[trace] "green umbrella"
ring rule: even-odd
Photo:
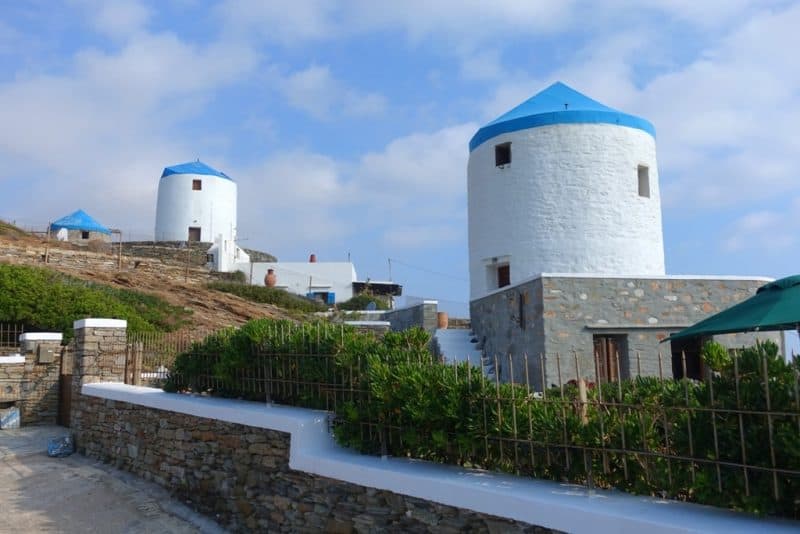
[[[672,335],[664,341],[669,341],[691,337],[753,331],[775,331],[795,329],[800,330],[800,275],[795,275],[769,283],[759,288],[754,296]]]

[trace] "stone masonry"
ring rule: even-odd
[[[647,375],[672,377],[671,344],[660,342],[674,333],[751,296],[766,281],[745,279],[662,277],[645,278],[558,276],[544,275],[471,302],[472,327],[487,357],[497,359],[501,380],[523,383],[528,379],[534,389],[541,390],[543,379],[546,386],[557,384],[559,373],[563,382],[580,377],[596,381],[593,340],[595,336],[617,336],[624,340],[620,355],[621,377]],[[754,334],[715,336],[718,341],[731,348],[754,343]],[[763,332],[758,338],[780,341],[780,334]]]
[[[75,354],[71,427],[75,433],[78,452],[97,458],[160,484],[191,505],[237,532],[261,531],[278,532],[367,532],[390,531],[417,532],[551,532],[546,529],[453,507],[300,472],[289,468],[290,434],[80,395],[80,385],[100,381],[123,382],[125,358],[125,321],[87,319],[75,323]]]
[[[88,399],[81,394],[81,386],[88,383],[99,382],[124,382],[126,358],[127,332],[127,324],[126,320],[106,319],[85,319],[74,322],[75,337],[73,341],[74,355],[71,398],[70,427],[80,428],[84,402]]]
[[[170,489],[175,495],[235,532],[432,532],[551,532],[545,529],[385,491],[360,486],[289,469],[290,436],[285,433],[148,408],[117,401],[85,397],[82,403],[82,414],[75,428],[79,452],[112,464]]]
[[[34,334],[22,334],[24,339],[21,348],[21,354],[25,359],[24,363],[0,363],[0,405],[11,404],[19,407],[21,424],[26,425],[38,423],[56,424],[59,402],[59,380],[62,358],[61,336],[52,334]]]

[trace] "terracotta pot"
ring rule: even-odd
[[[449,320],[448,313],[446,312],[437,312],[437,329],[447,329]]]
[[[316,263],[317,259],[316,256],[317,255],[312,253],[311,255],[310,253],[309,262],[312,263]]]
[[[277,282],[277,277],[274,271],[274,269],[268,269],[268,273],[265,277],[265,285],[268,287],[275,287],[275,286]]]

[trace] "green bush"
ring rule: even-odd
[[[347,301],[337,304],[337,307],[341,310],[366,310],[370,302],[374,302],[377,310],[390,310],[390,302],[388,298],[389,297],[377,296],[366,293],[362,293],[353,297]]]
[[[269,392],[275,402],[336,410],[335,437],[340,444],[368,454],[386,454],[502,471],[523,475],[703,503],[762,514],[799,518],[800,478],[785,472],[800,472],[798,375],[800,362],[785,363],[773,342],[741,350],[708,382],[643,377],[589,388],[583,411],[577,385],[547,389],[541,399],[524,386],[489,381],[480,370],[466,364],[442,365],[427,351],[428,334],[419,329],[388,333],[382,338],[320,323],[300,326],[265,319],[208,339],[192,353],[180,356],[171,390],[187,389],[264,400],[265,390],[253,389],[254,377],[272,376],[285,383],[283,389]],[[727,464],[748,464],[747,488],[742,468]],[[773,456],[775,466],[784,472],[772,475]],[[769,411],[765,390],[769,385]]]
[[[72,337],[72,327],[75,320],[92,317],[127,319],[129,332],[162,331],[172,331],[185,324],[189,312],[183,308],[170,305],[160,298],[129,290],[115,288],[78,279],[47,269],[0,264],[0,321],[22,322],[34,327],[62,332],[67,339]]]
[[[253,302],[267,304],[271,304],[289,310],[294,310],[308,313],[312,312],[327,311],[327,306],[319,302],[300,296],[290,293],[285,290],[263,286],[250,285],[233,282],[211,282],[206,286],[210,289],[232,294]]]

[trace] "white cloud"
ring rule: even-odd
[[[85,207],[106,224],[121,227],[142,238],[151,237],[157,179],[164,165],[175,162],[176,157],[195,157],[197,146],[188,149],[193,140],[174,134],[179,122],[197,114],[213,92],[254,69],[257,57],[248,49],[235,44],[212,41],[206,46],[190,45],[174,35],[142,32],[134,35],[117,51],[109,52],[94,48],[82,48],[60,66],[59,74],[18,73],[15,79],[0,85],[0,156],[7,162],[4,171],[10,191],[0,206],[3,212],[20,211],[13,194],[44,199],[26,207],[25,217],[40,219],[42,225],[62,211]]]
[[[797,198],[789,209],[768,211],[764,210],[747,213],[725,228],[721,247],[724,252],[731,253],[739,253],[745,250],[776,253],[784,255],[795,248],[798,242],[797,236],[800,231],[800,225],[797,221],[796,213],[800,203],[800,198]]]
[[[94,27],[99,32],[113,38],[122,38],[143,31],[151,16],[151,10],[141,2],[134,0],[88,0],[84,2],[91,16]]]
[[[332,75],[328,66],[312,65],[307,68],[293,73],[279,79],[278,86],[290,105],[306,112],[317,119],[324,120],[329,119],[336,115],[355,117],[365,117],[382,115],[386,108],[386,99],[378,93],[361,92],[348,87]]]

